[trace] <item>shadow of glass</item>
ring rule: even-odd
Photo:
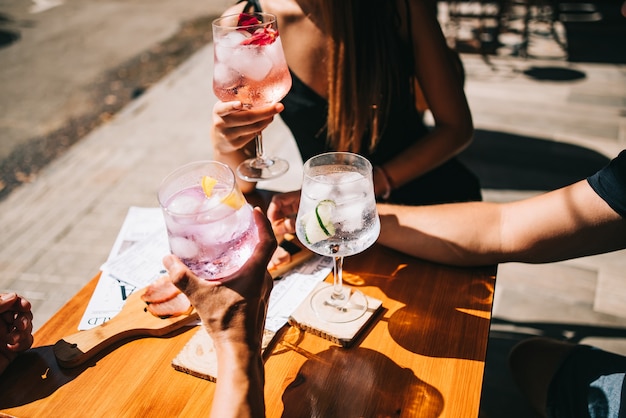
[[[351,268],[351,272],[362,277],[366,285],[379,288],[387,297],[405,305],[393,312],[387,320],[390,336],[402,347],[414,353],[431,357],[483,360],[487,342],[481,343],[464,344],[464,341],[475,340],[473,333],[478,332],[487,334],[489,330],[493,283],[486,283],[481,280],[468,280],[467,272],[463,269],[417,262],[406,264],[387,275],[373,276],[367,272],[366,255],[356,255],[350,262],[362,266],[363,270]],[[385,248],[380,252],[381,257],[390,258],[397,256],[395,251]],[[432,274],[427,273],[432,269]]]
[[[375,351],[365,348],[343,349],[339,347],[333,347],[311,357],[303,364],[295,378],[285,390],[282,397],[284,406],[283,417],[376,417],[417,416],[427,418],[439,417],[443,410],[444,400],[442,394],[435,388],[420,380],[411,370],[400,366],[387,357]]]
[[[507,133],[477,129],[472,144],[460,154],[459,159],[475,172],[480,179],[482,188],[491,189],[533,190],[542,191],[553,190],[573,183],[590,176],[610,162],[609,158],[595,151],[575,145]]]

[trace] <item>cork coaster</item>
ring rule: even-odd
[[[311,333],[319,336],[347,348],[353,345],[363,332],[365,332],[369,325],[373,323],[382,309],[382,301],[372,297],[365,295],[368,302],[368,307],[365,313],[359,318],[351,322],[339,323],[333,323],[322,320],[312,310],[310,306],[310,298],[313,293],[320,288],[329,285],[322,281],[300,305],[289,318],[289,324]]]
[[[218,373],[217,370],[217,360],[216,353],[212,339],[204,327],[201,325],[192,338],[172,361],[173,368],[177,370],[212,382],[216,382]],[[270,345],[275,335],[274,331],[265,330],[263,335],[262,348],[263,351]]]

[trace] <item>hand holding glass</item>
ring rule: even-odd
[[[285,59],[278,31],[276,17],[266,13],[243,13],[218,18],[213,23],[214,62],[213,89],[216,96],[222,101],[240,101],[246,109],[278,103],[287,93],[291,87],[292,80]],[[264,152],[261,133],[260,131],[255,138],[256,156],[241,163],[237,169],[238,176],[248,181],[256,181],[274,178],[285,173],[290,167],[285,160],[273,157],[267,157]]]
[[[337,152],[332,152],[313,157],[304,164],[304,176],[298,213],[296,221],[296,233],[300,241],[313,252],[334,258],[334,284],[317,291],[311,298],[311,308],[322,319],[329,322],[349,322],[360,318],[367,309],[367,300],[362,292],[343,286],[342,281],[342,271],[343,257],[359,253],[370,247],[377,240],[380,230],[380,223],[376,208],[372,175],[372,165],[368,160],[356,154]]]
[[[258,242],[257,230],[254,223],[251,205],[247,204],[236,183],[234,174],[227,165],[214,161],[199,161],[180,167],[165,178],[158,190],[158,199],[162,209],[167,229],[171,252],[180,258],[197,276],[210,280],[218,280],[235,272],[248,260]]]

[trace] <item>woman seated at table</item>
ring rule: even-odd
[[[31,305],[29,301],[15,293],[0,293],[0,373],[1,375],[18,354],[29,349],[33,345],[32,324],[33,316],[31,310]]]
[[[458,201],[482,200],[478,178],[454,157],[470,143],[473,133],[473,122],[463,89],[462,65],[456,54],[449,49],[436,17],[435,2],[404,0],[382,1],[348,0],[265,0],[247,2],[245,8],[259,10],[277,15],[282,43],[293,80],[292,88],[281,104],[244,110],[240,102],[217,102],[213,109],[211,136],[215,159],[225,162],[234,170],[245,159],[254,154],[254,138],[279,113],[294,135],[303,161],[321,153],[331,151],[351,151],[367,157],[375,167],[374,182],[376,196],[381,200],[411,205]],[[416,104],[421,93],[435,121],[433,129],[427,128],[422,117],[423,108]],[[242,191],[248,193],[254,189],[255,184],[239,180]],[[239,4],[228,9],[224,14],[241,13],[245,6]]]

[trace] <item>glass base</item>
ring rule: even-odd
[[[327,322],[336,323],[344,323],[356,320],[362,316],[367,311],[368,305],[367,299],[362,292],[344,286],[342,289],[343,298],[336,298],[333,289],[333,285],[329,285],[320,289],[313,294],[310,300],[310,304],[312,309],[319,318]]]
[[[241,163],[237,168],[237,173],[240,178],[251,182],[272,179],[284,174],[288,170],[289,166],[288,162],[282,159],[275,158],[273,159],[264,159],[252,158],[254,159],[249,159]]]

